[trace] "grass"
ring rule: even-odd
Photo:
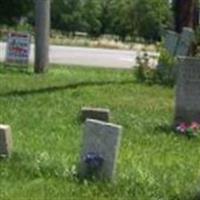
[[[59,68],[54,68],[44,75],[35,75],[30,71],[22,73],[15,70],[4,69],[0,66],[0,123],[11,124],[14,143],[13,155],[9,160],[0,160],[0,200],[7,200],[52,200],[56,199],[61,200],[67,199],[71,200],[86,199],[103,200],[107,199],[113,200],[199,200],[200,168],[200,142],[198,138],[190,140],[176,135],[168,129],[173,119],[174,101],[174,89],[157,86],[149,86],[135,83],[131,71],[117,71],[103,69]],[[81,149],[82,131],[82,125],[78,119],[79,113],[82,106],[93,106],[109,108],[112,112],[112,122],[123,126],[123,135],[118,162],[117,177],[116,182],[112,183],[106,182],[80,182],[74,175],[79,158],[79,153]]]

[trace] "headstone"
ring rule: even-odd
[[[196,58],[185,57],[181,57],[178,59],[177,74],[176,96],[175,118],[175,124],[178,124],[182,122],[189,122],[189,123],[194,121],[196,122],[200,122],[200,59]]]
[[[99,108],[83,107],[81,110],[81,120],[84,121],[87,119],[96,119],[102,121],[108,122],[110,117],[110,110],[108,109]]]
[[[186,56],[188,55],[195,37],[193,29],[192,29],[188,27],[184,27],[182,32],[183,33],[179,34],[173,31],[167,31],[165,36],[164,39],[164,45],[167,50],[171,55],[178,56]]]
[[[165,36],[164,39],[164,45],[167,50],[171,55],[175,55],[176,54],[177,46],[179,39],[179,34],[175,33],[177,32],[171,31],[167,31]]]
[[[181,33],[177,48],[176,55],[179,56],[186,56],[190,53],[189,52],[191,49],[192,44],[194,40],[194,31],[190,28],[184,27],[182,33]]]
[[[10,126],[6,125],[0,125],[0,156],[4,156],[7,157],[11,155],[12,145],[12,141],[11,130]]]
[[[81,177],[89,178],[94,177],[102,180],[103,179],[113,180],[115,175],[117,158],[119,149],[122,129],[122,127],[117,125],[96,120],[91,119],[87,119],[85,123],[84,137],[83,144],[83,148],[81,154],[80,169],[80,173]]]

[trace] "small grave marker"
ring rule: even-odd
[[[81,110],[81,120],[84,121],[87,119],[94,119],[102,121],[108,122],[110,117],[110,110],[108,109],[99,108],[83,107]]]
[[[10,126],[6,125],[0,125],[0,156],[4,156],[7,157],[11,155],[12,145],[12,141],[11,130]]]
[[[122,127],[117,125],[96,120],[91,119],[87,119],[85,123],[84,137],[83,144],[83,148],[81,154],[80,169],[80,173],[81,177],[89,178],[93,177],[101,179],[113,179],[115,174],[116,168],[116,164],[120,143]]]
[[[200,59],[196,58],[186,57],[180,57],[178,60],[177,73],[177,77],[176,96],[175,117],[175,124],[178,124],[182,122],[186,122],[190,123],[195,121],[200,123]]]

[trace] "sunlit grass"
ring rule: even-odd
[[[0,68],[0,123],[10,124],[12,128],[14,144],[13,155],[11,160],[0,160],[0,200],[26,199],[31,200],[77,199],[142,200],[166,200],[194,200],[199,198],[194,196],[199,192],[200,176],[200,142],[198,138],[189,140],[176,135],[168,129],[173,119],[174,90],[158,86],[149,86],[138,84],[134,81],[133,73],[129,71],[121,71],[100,69],[62,68],[51,69],[47,75],[36,75],[31,72],[25,73]],[[117,178],[115,183],[99,183],[81,182],[74,176],[80,152],[82,135],[82,125],[79,120],[79,113],[82,106],[90,106],[110,108],[112,113],[111,122],[123,125],[123,135],[118,162]]]

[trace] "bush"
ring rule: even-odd
[[[148,53],[144,52],[145,53],[141,53],[143,54],[137,57],[137,66],[134,72],[135,72],[136,77],[139,82],[144,82],[150,84],[152,84],[156,82],[156,69],[151,68],[149,65],[150,55],[149,57]]]
[[[174,57],[164,49],[162,49],[161,52],[159,60],[159,65],[157,70],[159,74],[160,79],[160,83],[166,85],[173,86],[175,83],[176,74],[175,70],[176,62],[176,58]]]
[[[141,55],[137,57],[137,66],[135,70],[134,68],[134,73],[136,77],[137,81],[149,84],[159,84],[163,85],[172,86],[175,84],[175,68],[176,62],[175,58],[170,55],[166,50],[162,49],[160,54],[159,61],[157,66],[153,68],[149,65],[151,57],[148,53],[145,52]]]

